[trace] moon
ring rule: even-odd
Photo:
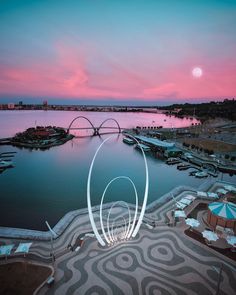
[[[192,73],[193,77],[198,78],[200,78],[202,76],[203,72],[201,68],[199,67],[194,67],[192,71]]]

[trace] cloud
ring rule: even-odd
[[[147,79],[150,75],[149,68],[145,64],[143,72],[134,70],[123,62],[102,54],[90,44],[81,44],[77,45],[61,41],[54,44],[54,58],[50,61],[42,59],[35,60],[29,64],[27,63],[13,66],[5,64],[0,65],[0,96],[7,95],[24,96],[37,96],[72,98],[95,98],[128,99],[152,100],[159,99],[177,99],[227,97],[236,96],[236,62],[233,60],[209,60],[203,57],[195,56],[188,57],[182,64],[157,67],[156,71],[152,72],[152,79]],[[203,68],[203,76],[199,79],[193,79],[191,72],[192,67],[197,64],[201,64]]]
[[[167,83],[162,85],[150,88],[144,89],[144,93],[143,91],[144,97],[155,98],[163,98],[174,97],[172,96],[177,97],[176,86],[174,83]]]

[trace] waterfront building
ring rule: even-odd
[[[135,137],[137,140],[147,144],[153,147],[160,147],[165,149],[172,148],[175,146],[175,143],[163,141],[160,140],[155,138],[151,138],[143,136],[139,135],[141,136],[135,136]]]
[[[12,109],[11,110],[15,109],[15,104],[13,103],[8,103],[8,109]]]
[[[183,153],[183,151],[175,147],[171,148],[169,148],[164,151],[164,155],[166,158],[175,157],[180,157]]]
[[[48,105],[48,104],[47,100],[44,100],[43,103],[43,107],[47,107]]]
[[[175,143],[171,142],[163,141],[156,138],[152,138],[140,135],[138,135],[134,137],[140,142],[150,147],[152,151],[156,152],[159,156],[160,156],[170,157],[170,155],[175,156],[180,156],[182,153],[182,151],[181,151],[175,147]]]

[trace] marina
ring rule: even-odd
[[[177,1],[173,0],[155,1],[72,0],[62,1],[4,1],[0,2],[0,246],[0,295],[236,295],[236,289],[236,54],[236,1]]]
[[[0,152],[17,152],[14,156],[14,169],[7,169],[1,174],[0,181],[2,196],[2,213],[0,217],[1,226],[7,226],[24,228],[45,229],[44,219],[46,219],[53,225],[69,211],[86,207],[86,180],[88,172],[88,167],[93,153],[96,146],[109,135],[90,137],[92,133],[88,130],[72,130],[71,133],[76,137],[62,145],[54,147],[48,150],[33,150],[5,145],[0,146]],[[132,146],[123,143],[123,135],[117,134],[104,148],[104,152],[98,158],[95,166],[93,182],[95,194],[93,200],[93,205],[98,204],[98,198],[102,193],[103,184],[110,177],[115,177],[118,170],[122,174],[127,174],[135,180],[138,189],[141,193],[143,189],[143,182],[140,173],[143,169],[140,152]],[[202,180],[188,176],[188,170],[179,172],[175,166],[169,166],[148,152],[147,159],[150,171],[150,187],[149,202],[159,198],[180,183],[198,186]],[[18,117],[18,125],[12,126],[11,122],[13,111],[8,113],[3,111],[0,117],[0,123],[5,122],[5,128],[1,130],[1,138],[11,136],[33,125],[36,119],[39,126],[44,122],[46,126],[68,126],[73,119],[79,115],[74,112],[56,112],[30,111],[24,112],[24,116]],[[159,120],[168,127],[174,120],[161,114],[129,113],[129,120],[125,113],[97,113],[87,112],[79,114],[88,117],[97,126],[108,117],[114,117],[124,127],[130,128],[134,125],[138,125],[142,122],[147,125],[155,118],[156,122]],[[124,184],[120,191],[116,190],[116,185],[112,188],[111,193],[107,195],[106,202],[117,200],[122,193],[125,201],[133,202],[133,194],[128,184]],[[88,127],[88,123],[81,118],[74,127]],[[175,119],[176,126],[182,126],[193,121]],[[11,207],[12,202],[17,204],[15,209]],[[20,115],[20,111],[15,111],[15,117]],[[167,180],[166,175],[170,176],[172,183]],[[104,172],[110,170],[110,176]],[[10,185],[14,178],[14,186]],[[31,221],[31,215],[35,216]],[[229,176],[225,175],[224,180]]]

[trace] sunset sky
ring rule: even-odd
[[[116,102],[161,103],[215,100],[236,97],[236,1],[200,0],[74,0],[61,1],[53,0],[23,1],[0,0],[0,103],[7,101],[29,100],[37,102],[41,99],[48,99],[48,101],[78,102]]]

